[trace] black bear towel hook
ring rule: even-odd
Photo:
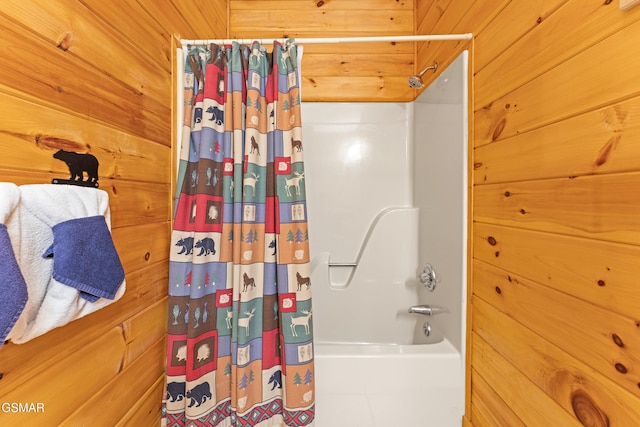
[[[84,154],[67,151],[61,149],[53,154],[53,158],[60,160],[66,163],[69,170],[70,176],[68,180],[54,178],[52,181],[53,184],[66,184],[98,188],[98,169],[99,163],[96,157],[90,154]],[[85,171],[87,174],[87,181],[83,180]]]

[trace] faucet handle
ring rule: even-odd
[[[415,306],[411,306],[408,311],[410,313],[423,314],[421,315],[431,316],[442,313],[449,312],[446,308],[441,306],[421,305],[417,305]]]
[[[418,274],[418,278],[419,282],[425,286],[429,291],[434,291],[438,282],[440,281],[436,274],[434,269],[431,264],[427,264],[422,272]]]

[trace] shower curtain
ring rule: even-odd
[[[300,110],[300,82],[297,47],[293,41],[275,43],[271,53],[256,41],[250,46],[237,44],[188,47],[185,61],[183,143],[181,148],[170,258],[166,384],[163,421],[168,426],[313,426],[314,412],[314,377],[310,267]]]

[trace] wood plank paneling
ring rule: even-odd
[[[65,164],[51,157],[58,148],[95,154],[100,162],[100,188],[109,194],[113,238],[125,270],[127,290],[118,302],[21,345],[5,344],[0,350],[0,395],[4,401],[45,404],[45,413],[0,413],[1,425],[51,426],[56,425],[159,425],[165,364],[166,299],[170,237],[171,189],[171,35],[218,37],[227,35],[226,1],[203,2],[199,0],[160,3],[148,0],[103,2],[95,0],[56,0],[49,2],[7,0],[0,7],[0,114],[7,119],[0,126],[0,177],[16,184],[41,184],[69,174]]]
[[[557,402],[562,405],[567,412],[573,413],[578,420],[602,420],[601,424],[606,422],[612,425],[628,426],[640,425],[640,410],[636,406],[637,397],[621,388],[613,382],[542,338],[533,331],[481,300],[477,298],[474,302],[474,323],[478,326],[475,332],[484,339],[478,341],[476,345],[489,345],[494,348],[513,364],[516,364],[523,373]],[[530,357],[522,358],[521,354],[526,354]]]
[[[470,4],[457,2],[452,2],[451,6],[444,9],[438,8],[438,12],[450,16],[447,20],[441,18],[432,23],[418,22],[417,31],[421,34],[446,34],[475,33],[484,28],[499,11],[507,4],[509,0],[502,0],[498,2],[494,0],[476,0]],[[446,69],[459,55],[465,49],[470,49],[471,42],[445,41],[447,42],[417,42],[417,57],[418,69],[423,69],[428,64],[438,62],[440,70]],[[426,76],[424,80],[426,89],[437,78],[437,74]]]
[[[111,329],[92,342],[86,343],[82,351],[74,352],[56,363],[49,363],[46,372],[46,381],[31,372],[27,367],[2,380],[3,384],[0,389],[0,398],[4,402],[38,402],[44,405],[44,413],[39,416],[26,412],[2,412],[2,423],[6,425],[23,425],[47,427],[58,424],[98,389],[110,381],[120,372],[126,347],[120,326]],[[31,355],[30,361],[39,355]],[[47,360],[41,360],[40,363],[47,364]]]
[[[170,224],[167,222],[158,222],[126,227],[116,228],[112,230],[113,238],[126,272],[134,272],[151,265],[160,262],[168,261],[167,243],[156,237],[159,236],[170,234]]]
[[[295,38],[308,37],[336,37],[392,35],[409,35],[414,33],[414,17],[413,2],[405,0],[370,0],[355,2],[348,0],[333,0],[324,2],[283,0],[275,1],[229,0],[229,25],[231,38],[281,38],[285,35]],[[407,85],[407,78],[414,73],[413,54],[413,43],[381,44],[358,43],[350,44],[306,45],[303,57],[303,80],[302,93],[303,101],[408,101],[414,98],[414,90]]]
[[[640,299],[637,288],[637,261],[640,257],[640,248],[634,245],[627,245],[563,235],[536,232],[517,228],[478,223],[474,226],[475,258],[505,270],[516,272],[523,276],[569,295],[573,295],[590,303],[601,307],[607,310],[633,318],[637,316]]]
[[[380,55],[374,56],[368,53],[320,54],[306,55],[306,47],[303,55],[302,66],[303,73],[307,68],[316,70],[315,76],[334,76],[338,75],[364,77],[375,75],[389,75],[398,71],[407,76],[413,75],[414,63],[413,53],[409,53],[401,55]]]
[[[131,387],[131,384],[140,384],[142,390],[148,390],[153,387],[158,378],[164,371],[163,357],[166,351],[166,342],[163,338],[152,343],[147,351],[123,369],[119,377],[107,383],[96,393],[89,397],[87,401],[61,423],[59,427],[87,426],[96,425],[96,420],[99,419],[100,425],[113,426],[122,419],[122,408],[129,408],[131,402],[136,402],[140,397],[138,389]],[[100,408],[100,416],[96,417],[96,408]],[[141,426],[147,426],[152,424],[141,424]]]
[[[473,406],[472,407],[472,421],[474,427],[526,427],[526,424],[514,413],[506,402],[501,398],[496,393],[477,371],[473,370],[471,374],[473,386],[472,393]]]
[[[640,211],[640,194],[633,190],[640,185],[640,172],[629,173],[519,182],[478,186],[475,190],[475,221],[493,223],[557,233],[561,233],[625,243],[640,244],[640,225],[636,213]]]
[[[501,270],[477,260],[473,265],[474,275],[474,292],[476,296],[486,301],[497,309],[555,345],[628,391],[634,395],[637,400],[640,396],[638,367],[640,362],[640,337],[637,332],[637,320],[616,314],[574,297],[541,285],[508,271]],[[474,340],[474,351],[477,344]]]
[[[488,184],[492,183],[551,178],[568,177],[596,174],[632,171],[640,164],[640,148],[635,142],[640,136],[640,98],[635,97],[627,101],[607,106],[554,124],[477,147],[474,154],[474,178],[477,183]]]
[[[303,97],[307,97],[316,101],[355,102],[366,100],[371,101],[406,101],[413,96],[413,90],[408,86],[407,81],[408,76],[396,77],[384,77],[380,76],[360,77],[343,77],[338,79],[334,77],[303,77],[302,93],[304,93]],[[328,86],[333,89],[327,90]]]
[[[160,3],[155,0],[136,0],[149,15],[153,17],[159,23],[161,28],[171,29],[171,33],[177,35],[178,37],[191,39],[196,38],[210,38],[209,33],[214,34],[215,37],[224,37],[226,34],[226,21],[215,24],[207,25],[206,29],[202,28],[198,29],[194,22],[189,22],[181,12],[179,7],[172,1],[167,1]],[[95,2],[101,0],[91,0]]]
[[[558,14],[552,14],[568,0],[548,0],[532,2],[525,0],[515,0],[508,3],[483,31],[476,36],[476,47],[475,67],[474,71],[478,79],[477,81],[484,90],[487,84],[477,75],[489,64],[494,68],[496,63],[502,63],[507,66],[517,66],[517,64],[504,64],[504,54],[500,57],[499,61],[495,59],[512,45],[515,39],[520,42],[530,35],[532,29],[546,22],[547,18],[551,16],[555,19]],[[545,40],[536,46],[542,50],[547,47]],[[515,29],[517,32],[512,31],[508,32],[503,31],[506,27]],[[542,36],[547,33],[540,31],[535,31]],[[514,48],[513,51],[521,53],[523,51]],[[536,55],[531,55],[530,58],[536,58]],[[524,61],[518,60],[518,65]],[[491,76],[491,72],[485,74]]]
[[[446,11],[452,0],[435,0],[433,1],[428,1],[416,2],[416,32],[419,34],[428,34],[433,32],[443,15],[452,13]],[[460,18],[459,13],[456,18]]]
[[[386,29],[387,34],[392,35],[411,34],[413,29],[413,10],[403,11],[370,10],[365,14],[355,14],[349,10],[329,10],[318,14],[304,10],[298,11],[294,10],[280,11],[270,8],[260,13],[238,13],[232,8],[230,15],[232,34],[232,38],[243,38],[248,37],[259,32],[262,37],[281,37],[285,35],[292,37],[303,37],[308,31],[325,32],[347,36],[352,31],[378,33],[381,27]]]
[[[493,21],[491,31],[484,32],[477,37],[477,69],[476,78],[479,89],[476,94],[476,108],[487,105],[498,95],[503,95],[573,57],[588,47],[632,24],[640,18],[639,13],[619,13],[616,2],[570,0],[553,0],[539,3],[535,8],[527,1],[512,2],[499,19]],[[511,46],[505,45],[513,40],[513,34],[507,35],[503,30],[506,21],[521,22],[522,36]],[[587,33],[583,28],[590,28]]]
[[[83,3],[92,13],[106,22],[119,22],[118,30],[124,39],[133,42],[133,46],[139,54],[146,56],[149,61],[155,62],[163,69],[170,73],[170,63],[171,57],[170,46],[171,36],[164,28],[160,27],[154,17],[146,12],[139,2],[127,0],[111,0],[107,2],[96,0],[85,0]]]
[[[55,47],[59,41],[49,40],[45,42],[37,35],[24,31],[24,28],[8,19],[0,13],[0,56],[11,59],[0,63],[0,83],[43,101],[109,124],[134,134],[156,141],[168,141],[169,124],[159,122],[154,127],[150,125],[157,117],[169,115],[169,104],[162,105],[158,101],[143,95],[139,90],[125,84],[102,71],[96,69],[88,63],[77,59],[72,53]],[[38,60],[34,62],[34,55],[14,55],[28,45],[37,55]],[[76,79],[77,74],[84,77]],[[166,84],[170,84],[167,75]]]
[[[159,341],[164,341],[166,333],[166,325],[168,316],[167,307],[167,299],[163,298],[142,312],[128,319],[123,325],[124,336],[127,344],[127,351],[124,366],[127,367]],[[163,365],[160,363],[157,374],[162,372]]]
[[[234,12],[239,11],[249,12],[272,9],[282,11],[300,11],[310,13],[314,11],[349,10],[356,14],[366,14],[362,11],[377,10],[400,10],[409,11],[413,9],[413,0],[368,0],[355,2],[348,0],[330,0],[319,6],[317,1],[283,0],[234,0],[229,3],[229,9]]]
[[[166,171],[169,167],[170,155],[169,141],[164,141],[166,145],[155,144],[151,141],[101,123],[97,123],[90,118],[69,112],[64,112],[28,101],[2,93],[0,88],[0,114],[6,117],[15,117],[4,125],[0,132],[7,143],[0,146],[0,168],[22,168],[26,171],[48,170],[56,173],[56,177],[67,177],[69,170],[64,162],[51,157],[59,149],[70,151],[93,153],[98,159],[100,163],[98,174],[100,178],[117,178],[129,181],[162,182],[167,180]]]
[[[21,0],[5,0],[3,4],[2,14],[23,26],[21,37],[26,37],[24,28],[29,28],[35,36],[46,41],[49,50],[56,49],[64,55],[87,59],[78,62],[89,62],[93,68],[100,69],[103,75],[108,75],[125,85],[134,94],[143,95],[165,106],[170,105],[170,96],[166,89],[169,84],[169,70],[149,61],[147,56],[140,51],[135,44],[126,39],[118,29],[96,16],[82,3],[76,0],[51,0],[39,3],[37,8],[29,8],[27,3]],[[37,66],[38,61],[31,60],[31,67],[26,67],[22,71],[41,66],[44,72],[49,64]],[[131,10],[126,8],[119,13],[128,14]]]
[[[340,45],[340,55],[345,55],[358,54],[362,55],[369,54],[371,59],[377,57],[383,57],[387,55],[393,54],[389,57],[393,58],[397,55],[401,57],[414,54],[413,43],[379,42],[370,42],[366,43],[344,43]],[[311,54],[336,54],[336,44],[308,44],[304,46],[303,63],[303,67]],[[322,37],[327,35],[320,33],[310,33],[308,37]],[[352,35],[355,36],[367,36],[367,33],[358,33]],[[321,73],[323,69],[314,69],[316,73]],[[302,71],[304,77],[306,72],[304,67]],[[320,64],[318,61],[313,62]],[[321,64],[317,66],[323,67]],[[380,58],[384,61],[386,59]]]
[[[640,58],[628,54],[636,47],[634,35],[640,33],[640,22],[636,22],[591,47],[588,51],[582,52],[536,78],[529,81],[508,94],[493,100],[488,104],[479,101],[483,96],[480,89],[476,90],[476,105],[482,104],[487,106],[475,111],[475,140],[478,145],[528,131],[558,121],[640,94],[640,82],[637,78],[637,70],[640,66]]]
[[[157,426],[157,420],[161,417],[161,408],[156,404],[164,398],[164,373],[153,385],[130,409],[127,413],[114,427]]]
[[[547,426],[560,425],[564,427],[584,427],[581,423],[569,414],[552,399],[521,373],[516,367],[503,357],[489,345],[482,345],[482,339],[476,336],[474,340],[474,345],[471,356],[475,362],[474,367],[477,371],[493,389],[496,394],[523,423],[528,426]],[[493,409],[495,404],[488,407]]]

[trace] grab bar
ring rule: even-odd
[[[363,253],[374,230],[377,224],[381,219],[384,216],[388,213],[396,211],[401,211],[415,209],[414,207],[403,207],[397,206],[395,207],[388,207],[383,209],[377,213],[372,221],[369,225],[365,234],[365,236],[361,244],[356,257],[356,261],[352,262],[329,262],[327,267],[339,267],[337,268],[349,267],[354,269],[345,283],[345,288],[349,284],[362,257]]]
[[[334,262],[330,262],[329,264],[328,262],[328,267],[357,267],[358,264],[354,262],[348,263]]]

